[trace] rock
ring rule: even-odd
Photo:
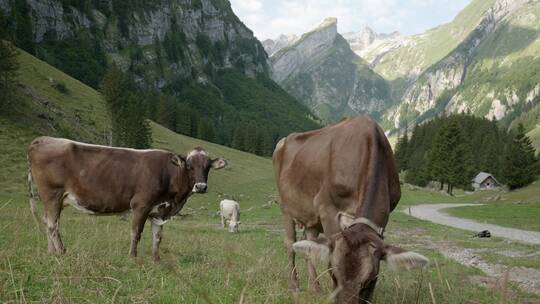
[[[327,121],[339,120],[342,116],[363,114],[377,115],[388,107],[391,102],[390,89],[387,82],[372,70],[365,61],[354,53],[347,42],[337,31],[337,18],[327,18],[318,27],[303,35],[293,43],[274,53],[271,59],[273,72],[272,77],[277,82],[289,93],[297,98],[314,111],[318,116]]]

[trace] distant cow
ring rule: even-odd
[[[227,222],[229,226],[229,232],[238,232],[238,228],[240,223],[240,207],[238,202],[231,200],[225,199],[220,202],[220,208],[221,224],[224,229]]]
[[[131,256],[137,256],[137,246],[147,218],[152,222],[153,254],[155,260],[159,260],[159,245],[161,241],[163,224],[180,211],[192,193],[205,193],[207,189],[207,179],[210,168],[219,169],[226,166],[226,161],[220,158],[211,160],[206,151],[199,147],[191,151],[186,157],[162,150],[139,150],[123,148],[117,148],[86,144],[64,139],[48,137],[38,137],[28,146],[28,178],[32,211],[35,215],[36,202],[32,189],[32,182],[36,183],[39,196],[44,205],[48,240],[48,252],[61,255],[65,250],[59,232],[59,218],[64,204],[69,204],[81,211],[91,214],[107,214],[118,213],[133,210],[132,227]]]
[[[396,207],[401,195],[394,157],[390,146],[381,128],[372,120],[365,116],[344,119],[337,123],[322,129],[304,133],[291,134],[278,143],[273,155],[273,163],[279,194],[279,201],[283,216],[286,243],[289,257],[289,288],[298,290],[298,282],[295,263],[295,252],[303,253],[328,259],[335,290],[335,300],[339,303],[362,303],[369,301],[377,280],[380,260],[384,260],[391,266],[403,266],[407,268],[426,265],[427,258],[383,242],[383,233],[391,211]],[[309,289],[313,291],[320,291],[315,266],[308,260]],[[307,241],[296,242],[295,221],[304,225]],[[320,231],[326,235],[327,240],[321,244],[318,238]]]

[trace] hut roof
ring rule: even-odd
[[[484,172],[480,172],[472,181],[475,183],[480,184],[486,180],[486,179],[490,177],[498,184],[500,184],[492,174]]]

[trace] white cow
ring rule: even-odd
[[[224,229],[227,220],[229,224],[229,232],[238,232],[238,228],[240,223],[240,207],[238,202],[231,200],[225,199],[220,202],[220,208],[221,224]]]

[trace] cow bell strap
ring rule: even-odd
[[[378,226],[373,222],[367,218],[363,217],[359,217],[355,219],[354,219],[352,223],[348,226],[350,227],[356,224],[364,224],[368,226],[374,230],[379,236],[382,240],[383,239],[384,229],[384,227],[380,227]]]

